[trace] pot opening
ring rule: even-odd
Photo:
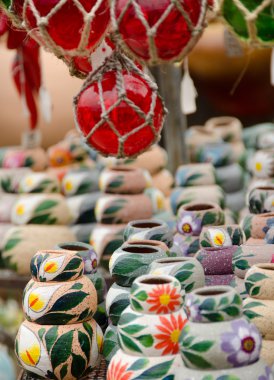
[[[171,283],[171,280],[166,279],[162,278],[150,278],[152,279],[148,279],[140,281],[141,284],[158,285]]]
[[[132,224],[133,227],[139,228],[143,228],[145,229],[149,228],[158,227],[162,225],[156,222],[152,222],[146,221],[148,222],[137,222]]]
[[[156,260],[157,263],[163,264],[176,263],[180,263],[188,261],[183,258],[179,259],[181,258],[175,258],[174,260],[168,259],[164,259]]]
[[[207,135],[212,135],[212,132],[204,128],[204,126],[196,126],[195,128],[195,126],[192,128],[202,134]]]
[[[127,172],[134,171],[134,169],[132,168],[120,167],[119,169],[119,165],[118,167],[112,167],[111,170],[114,171],[122,171]]]
[[[261,187],[257,187],[256,189],[263,190],[274,190],[274,186],[259,186]]]
[[[123,250],[129,253],[134,253],[147,254],[156,253],[159,251],[153,248],[142,246],[143,247],[132,246],[128,246],[130,247],[123,248]]]
[[[258,217],[265,218],[274,217],[274,213],[269,213],[265,214],[259,214]]]
[[[209,210],[215,208],[211,205],[207,204],[194,204],[196,205],[187,206],[186,205],[185,210],[190,211],[196,211],[205,210]]]
[[[75,245],[71,245],[67,244],[69,245],[62,245],[61,248],[65,250],[74,251],[86,251],[89,249],[86,247]]]
[[[160,245],[160,241],[159,243],[151,241],[152,242],[148,241],[143,241],[145,242],[141,241],[132,241],[127,242],[127,244],[132,245],[139,245],[141,244],[149,246],[153,246],[158,247]]]
[[[225,290],[219,290],[215,289],[209,290],[211,289],[206,289],[204,290],[202,289],[198,291],[197,290],[196,294],[204,296],[210,296],[219,295],[227,293],[227,291]]]

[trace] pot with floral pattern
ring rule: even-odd
[[[255,239],[264,239],[268,231],[274,224],[274,213],[265,213],[263,214],[250,214],[245,216],[241,223],[243,229],[245,233],[247,239],[251,237]]]
[[[187,293],[197,288],[203,287],[205,284],[205,277],[203,268],[199,261],[194,258],[188,257],[172,257],[159,259],[153,261],[150,266],[149,273],[155,276],[170,275],[175,277],[180,283],[182,288]]]
[[[273,184],[268,186],[262,186],[256,187],[251,190],[248,195],[248,200],[249,208],[250,212],[254,214],[258,214],[270,212],[274,212],[274,188]]]
[[[258,178],[266,178],[273,177],[274,175],[274,151],[271,149],[267,149],[265,150],[260,150],[255,153],[252,160],[251,165],[251,170],[254,176]]]
[[[244,230],[238,225],[231,225],[225,224],[227,225],[214,226],[204,227],[200,235],[200,247],[223,247],[238,246],[244,244],[246,240]]]

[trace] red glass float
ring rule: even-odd
[[[198,40],[203,30],[207,4],[207,0],[160,0],[156,1],[140,0],[112,0],[112,19],[116,33],[124,48],[128,49],[132,53],[139,59],[151,64],[157,64],[163,62],[170,62],[182,59],[194,46]]]
[[[38,42],[59,57],[66,56],[86,56],[100,43],[107,31],[109,25],[110,19],[109,0],[53,0],[49,1],[41,0],[25,0],[23,16],[27,30],[31,33],[32,37],[36,38]]]
[[[114,52],[96,72],[88,77],[81,90],[74,100],[74,111],[76,124],[88,144],[104,156],[127,157],[134,157],[147,149],[159,139],[163,124],[166,111],[158,92],[156,84],[126,56],[121,56],[118,52]]]

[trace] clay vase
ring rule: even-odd
[[[274,264],[257,264],[252,266],[247,272],[245,276],[245,284],[248,295],[244,302],[244,313],[256,326],[260,332],[263,338],[261,356],[268,365],[273,366],[274,362],[274,332],[273,325],[274,321],[273,317],[274,303]]]
[[[241,298],[233,288],[225,286],[217,286],[215,287],[206,287],[202,289],[198,289],[191,293],[186,295],[186,299],[185,304],[188,317],[188,321],[182,332],[180,339],[180,345],[182,357],[186,368],[183,372],[181,379],[203,379],[208,378],[216,380],[222,378],[231,378],[244,379],[244,373],[250,374],[252,379],[256,379],[265,374],[265,364],[260,361],[261,337],[259,332],[255,325],[247,321],[242,315],[242,305]]]
[[[174,379],[179,380],[181,372],[183,368],[183,364],[179,354],[179,346],[178,342],[180,334],[186,323],[186,315],[182,308],[184,293],[181,289],[180,283],[174,277],[165,275],[156,277],[151,275],[142,276],[135,280],[131,288],[130,301],[130,305],[122,314],[118,326],[118,340],[120,348],[111,360],[108,370],[108,377],[117,378],[117,373],[122,367],[124,376],[131,376],[137,379],[147,378],[152,379],[161,378]]]

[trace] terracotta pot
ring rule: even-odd
[[[117,332],[117,327],[111,324],[107,328],[104,335],[103,351],[102,353],[107,363],[109,363],[115,354],[116,354],[120,347],[119,348]]]
[[[166,209],[166,199],[163,193],[158,189],[154,187],[153,187],[146,189],[144,193],[147,197],[148,196],[151,201],[153,210],[153,215],[158,215],[156,214],[163,213]]]
[[[62,180],[66,174],[73,170],[86,169],[94,169],[95,167],[95,161],[88,157],[82,161],[68,164],[58,167],[48,167],[47,172],[54,175],[58,178],[61,183],[62,181]]]
[[[193,164],[188,164],[179,166],[176,172],[175,181],[176,179],[176,185],[180,187],[197,186],[204,186],[213,185],[216,183],[215,174],[215,169],[211,163],[195,163]]]
[[[72,223],[78,224],[87,223],[92,223],[96,222],[95,213],[95,209],[96,203],[102,194],[99,192],[94,192],[92,193],[73,196],[66,198],[66,202],[72,216]]]
[[[248,195],[248,199],[249,209],[251,213],[256,214],[274,212],[274,207],[272,203],[274,204],[274,184],[273,186],[263,187],[257,187],[250,191]]]
[[[1,193],[0,196],[0,222],[3,223],[11,223],[11,216],[13,208],[16,203],[18,199],[18,195],[12,194],[7,194]]]
[[[246,237],[247,238],[251,237],[255,239],[264,239],[266,235],[267,232],[274,222],[274,213],[267,213],[263,214],[253,215],[248,215],[243,219],[242,223],[241,223],[245,233]]]
[[[203,267],[206,275],[220,275],[231,274],[233,273],[232,266],[232,259],[233,255],[237,250],[238,246],[231,246],[227,247],[223,247],[217,248],[213,247],[207,248],[201,248],[194,257],[199,260]]]
[[[237,163],[234,163],[229,165],[216,168],[216,178],[217,182],[223,189],[226,193],[233,193],[243,189],[245,180],[245,173],[242,167]]]
[[[274,175],[274,154],[273,150],[269,149],[271,150],[261,150],[256,152],[253,157],[251,164],[251,170],[254,176],[258,178],[264,178],[273,177]]]
[[[46,172],[31,172],[33,173],[28,173],[24,175],[21,179],[19,183],[18,192],[21,193],[60,193],[60,184],[56,176],[53,175]]]
[[[174,236],[174,244],[178,246],[180,250],[181,256],[193,256],[199,249],[200,248],[199,243],[199,237],[197,236],[187,236],[176,233]]]
[[[230,286],[234,287],[235,283],[235,277],[237,277],[233,274],[226,274],[224,275],[206,275],[205,278],[205,282],[206,286]]]
[[[77,279],[82,276],[84,269],[84,263],[76,250],[63,250],[58,248],[57,250],[40,250],[32,257],[30,265],[30,269],[33,280],[41,282],[60,281],[73,281]]]
[[[203,226],[210,225],[219,225],[224,223],[224,213],[222,209],[216,204],[212,203],[206,203],[192,202],[187,204],[180,207],[177,214],[177,232],[186,236],[199,236],[202,230]]]
[[[101,330],[94,320],[90,321],[71,325],[61,325],[57,326],[47,325],[40,325],[26,321],[23,322],[19,330],[16,338],[15,347],[16,354],[21,366],[26,370],[42,377],[48,377],[51,373],[55,376],[57,380],[65,380],[69,379],[74,380],[78,379],[84,373],[86,369],[95,367],[100,362],[100,355],[103,338],[103,335]]]
[[[18,193],[19,189],[19,185],[22,179],[23,178],[28,174],[35,174],[28,168],[12,168],[10,169],[0,169],[0,190],[1,192],[12,193]]]
[[[108,291],[106,299],[106,308],[107,314],[113,325],[116,326],[122,313],[128,306],[130,302],[129,300],[130,292],[130,287],[124,287],[117,285],[119,284],[114,283],[110,288]]]
[[[210,130],[216,130],[220,135],[223,140],[227,142],[232,142],[241,141],[242,137],[242,131],[243,127],[241,121],[238,119],[234,117],[224,116],[220,116],[222,117],[217,117],[211,118],[205,123],[205,127]]]
[[[88,193],[95,192],[99,190],[99,171],[96,169],[80,169],[76,170],[70,171],[62,178],[62,191],[65,196],[70,196],[83,194]]]
[[[144,190],[152,185],[152,180],[150,174],[146,171],[142,169],[136,168],[129,168],[126,166],[119,166],[107,168],[103,170],[100,176],[99,183],[100,191],[105,193],[128,194],[138,194],[143,193]]]
[[[216,247],[216,248],[220,247],[238,246],[244,244],[246,240],[244,232],[242,228],[238,225],[229,225],[224,225],[208,227],[204,227],[200,235],[200,246],[203,247]]]
[[[28,167],[35,171],[42,171],[46,168],[48,163],[47,158],[45,151],[41,148],[27,149],[20,147],[6,147],[0,149],[0,167],[7,168],[7,169],[12,168]]]
[[[235,157],[232,153],[232,144],[221,142],[212,143],[204,144],[198,147],[193,155],[192,160],[194,162],[198,162],[203,163],[210,162],[216,167],[220,167],[231,164],[235,161]]]
[[[274,300],[274,264],[270,263],[271,264],[256,264],[251,267],[247,272],[245,276],[245,284],[246,290],[250,297],[266,300]]]
[[[173,240],[172,232],[166,223],[160,220],[156,219],[150,220],[137,220],[129,222],[124,232],[124,241],[148,240],[157,240],[162,241],[169,247],[171,247]]]
[[[174,184],[174,178],[170,171],[166,169],[164,169],[152,176],[152,186],[158,189],[167,197],[169,196],[172,188]]]
[[[205,282],[204,270],[200,263],[196,259],[189,257],[180,257],[172,258],[168,258],[158,259],[152,262],[150,266],[149,273],[155,276],[168,275],[174,276],[180,283],[182,288],[185,292],[189,292],[197,288],[204,286]]]

